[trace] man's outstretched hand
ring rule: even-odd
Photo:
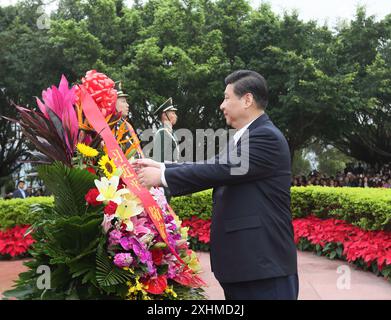
[[[161,163],[154,161],[150,159],[137,159],[131,163],[134,168],[138,174],[139,179],[141,184],[148,189],[152,187],[158,187],[162,186],[161,175]]]
[[[142,167],[146,167],[161,168],[161,163],[155,161],[151,159],[147,159],[146,158],[142,159],[137,159],[131,162],[132,165],[136,170]]]

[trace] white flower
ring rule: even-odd
[[[118,205],[120,205],[122,201],[122,195],[130,193],[129,192],[129,190],[125,189],[121,189],[117,191],[117,190],[119,183],[119,177],[117,176],[112,176],[109,180],[105,177],[101,178],[101,180],[96,180],[94,181],[96,186],[100,193],[96,200],[101,202],[106,201],[112,201],[116,203]]]

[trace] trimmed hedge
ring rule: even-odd
[[[53,206],[53,197],[32,197],[30,198],[22,199],[0,200],[0,230],[6,229],[20,225],[30,225],[39,220],[41,216],[40,215],[42,211],[35,212],[34,207],[35,205],[39,204],[47,206]]]
[[[391,231],[391,189],[367,188],[341,188],[319,187],[293,187],[291,190],[291,202],[292,214],[294,218],[298,218],[305,217],[312,214],[321,218],[335,218],[344,220],[365,230],[380,230]],[[193,195],[177,198],[173,198],[171,203],[174,210],[182,219],[187,219],[193,216],[197,216],[202,219],[209,219],[212,211],[212,193],[210,189]]]
[[[296,187],[292,189],[292,213],[295,218],[300,218],[313,214],[320,218],[335,218],[344,220],[365,230],[371,231],[378,230],[391,231],[391,189],[367,188],[341,188],[319,187]]]
[[[294,218],[304,217],[313,214],[321,218],[335,218],[344,220],[365,230],[380,230],[391,231],[391,189],[365,188],[339,188],[317,187],[294,187],[291,189],[292,199],[292,213]],[[31,209],[31,205],[38,203],[51,206],[53,202],[53,198],[49,197],[5,200],[0,200],[0,229],[8,228],[18,225],[31,224],[40,218]],[[171,203],[174,210],[182,220],[189,219],[194,216],[205,220],[210,219],[212,212],[212,191],[208,190],[188,196],[176,198],[172,198]]]
[[[196,216],[201,219],[206,220],[211,218],[212,212],[212,190],[207,190],[192,195],[172,198],[170,204],[175,212],[182,220],[186,219],[190,219],[191,217]]]

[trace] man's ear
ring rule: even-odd
[[[245,102],[246,108],[247,108],[251,107],[254,102],[254,99],[253,94],[249,93],[248,93],[244,95]]]

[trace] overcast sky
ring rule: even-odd
[[[353,18],[357,5],[366,5],[368,14],[374,15],[378,18],[382,18],[391,12],[391,0],[249,0],[254,7],[258,7],[262,2],[269,2],[274,10],[276,12],[280,14],[287,10],[298,9],[300,17],[304,20],[318,20],[322,25],[325,21],[332,26],[340,19],[349,19]],[[17,0],[0,0],[0,5],[9,5],[17,2]],[[52,2],[57,0],[43,0],[47,3]],[[125,0],[127,2],[131,4],[132,0]]]

